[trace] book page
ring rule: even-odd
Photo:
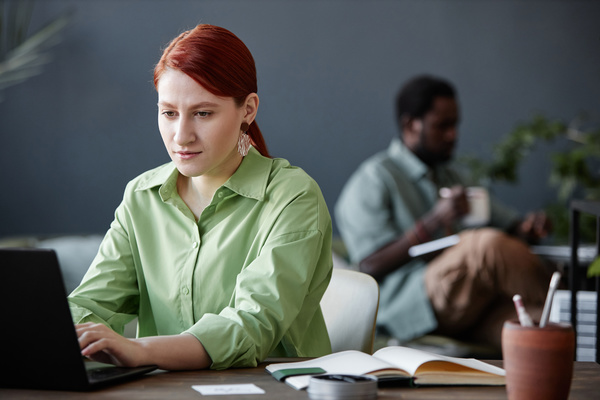
[[[391,346],[378,350],[373,356],[390,364],[396,366],[405,370],[409,373],[414,376],[421,365],[433,361],[443,361],[455,364],[460,366],[477,370],[501,376],[505,376],[505,371],[501,368],[491,365],[476,359],[468,359],[444,356],[410,348],[398,346]],[[444,368],[448,370],[452,369],[456,371],[456,367],[452,368]],[[433,371],[429,368],[429,372]]]
[[[320,367],[329,373],[338,374],[361,375],[384,369],[392,369],[396,370],[400,368],[360,351],[349,350],[331,354],[311,360],[288,363],[279,363],[271,364],[266,367],[267,371],[271,373],[281,369],[302,368]]]

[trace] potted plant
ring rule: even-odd
[[[536,115],[529,121],[520,123],[499,142],[494,146],[492,159],[487,161],[471,156],[463,156],[458,160],[472,172],[474,181],[489,185],[496,182],[517,183],[521,161],[535,150],[537,144],[541,142],[558,144],[560,149],[552,153],[550,157],[552,165],[547,177],[549,185],[556,188],[556,199],[544,208],[553,224],[554,230],[554,240],[558,243],[568,242],[569,220],[569,202],[574,198],[590,200],[600,200],[600,174],[596,165],[600,160],[600,129],[581,128],[588,118],[581,116],[567,124],[559,120],[551,120],[542,115]],[[595,220],[582,220],[583,240],[595,241]]]
[[[460,157],[459,161],[470,169],[474,180],[488,185],[495,182],[517,183],[520,162],[535,150],[536,145],[542,142],[558,144],[560,149],[551,154],[552,167],[547,177],[549,185],[556,188],[556,199],[545,206],[545,211],[553,225],[553,239],[558,244],[568,244],[570,220],[569,205],[571,199],[600,200],[600,129],[581,128],[588,118],[581,116],[567,124],[559,120],[551,120],[541,115],[536,115],[529,121],[520,123],[499,142],[494,146],[492,159],[487,161],[471,156]],[[583,214],[580,219],[580,236],[583,241],[595,243],[596,237],[597,222],[595,217]],[[588,268],[588,276],[600,276],[600,258],[596,258]]]

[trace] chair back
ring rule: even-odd
[[[379,301],[379,287],[374,278],[367,274],[353,270],[334,268],[330,283],[320,303],[329,335],[333,352],[348,350],[358,350],[372,355],[375,331],[375,325]]]

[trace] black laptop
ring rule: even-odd
[[[0,387],[85,391],[137,377],[156,369],[155,366],[132,368],[117,367],[113,365],[87,361],[81,355],[77,337],[68,304],[64,285],[56,254],[52,249],[8,249],[0,249],[0,346],[0,361],[3,371],[0,375]]]

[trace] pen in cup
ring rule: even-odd
[[[550,283],[548,292],[543,310],[542,315],[539,326],[541,329],[545,326],[548,321],[549,316],[552,304],[554,294],[558,286],[561,276],[560,272],[557,271],[553,273]]]
[[[513,301],[515,305],[520,323],[521,325],[525,327],[529,327],[533,326],[533,323],[531,318],[525,309],[520,295],[517,294],[513,296]]]

